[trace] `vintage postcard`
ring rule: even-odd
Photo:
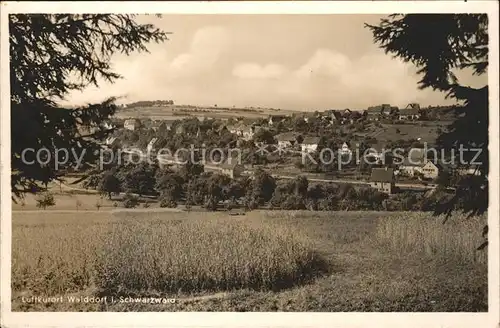
[[[1,21],[1,313],[2,327],[95,326],[229,327],[234,326],[331,327],[499,327],[498,3],[491,1],[454,2],[94,2],[2,2]]]

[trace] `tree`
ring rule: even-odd
[[[127,192],[136,193],[140,196],[145,194],[149,194],[154,193],[155,182],[155,173],[152,167],[148,164],[143,162],[136,166],[132,166],[132,168],[125,175],[125,188]]]
[[[103,195],[108,195],[108,198],[111,200],[112,193],[119,193],[121,190],[121,185],[120,181],[116,176],[114,171],[106,171],[103,175],[98,187],[99,192]]]
[[[35,153],[41,149],[47,149],[48,159],[47,167],[54,168],[56,149],[74,150],[78,155],[82,155],[82,164],[88,164],[96,161],[100,147],[98,141],[108,133],[101,125],[116,111],[113,97],[101,103],[75,108],[65,108],[58,104],[70,91],[81,90],[90,85],[99,86],[99,80],[112,82],[121,77],[110,66],[111,55],[117,52],[128,54],[135,51],[142,52],[147,51],[146,44],[150,42],[162,42],[168,39],[166,33],[148,24],[137,24],[133,15],[88,14],[11,14],[9,18],[11,107],[11,160],[12,170],[11,189],[15,196],[22,197],[24,193],[45,189],[41,184],[56,179],[58,175],[57,170],[43,170],[41,163],[37,163]],[[75,156],[67,156],[66,167],[74,166],[78,163]],[[34,152],[22,152],[31,148]]]
[[[254,178],[251,182],[249,188],[247,191],[248,204],[249,203],[260,206],[267,202],[272,198],[274,191],[276,187],[276,182],[274,178],[270,174],[265,171],[261,169],[257,169],[254,174]]]
[[[126,193],[123,199],[123,206],[126,208],[134,208],[138,206],[139,202],[139,201],[138,197],[129,193]]]
[[[210,176],[207,182],[207,198],[205,203],[205,207],[210,210],[215,211],[220,201],[222,201],[226,199],[225,191],[231,182],[231,180],[228,176],[219,174],[214,174]]]
[[[45,192],[45,193],[39,195],[36,200],[37,204],[35,205],[39,208],[43,208],[45,210],[47,207],[56,205],[55,204],[55,202],[53,194],[49,192]]]
[[[272,132],[271,131],[267,129],[262,128],[256,132],[253,137],[253,140],[256,142],[260,142],[266,144],[274,144],[275,142],[274,136]]]
[[[156,186],[156,190],[159,191],[163,198],[167,198],[167,199],[176,201],[180,199],[183,194],[183,190],[182,186],[184,181],[180,176],[172,172],[168,172],[160,175],[157,179]]]
[[[307,177],[303,176],[299,176],[295,179],[294,184],[294,189],[295,195],[304,199],[307,197],[308,187],[308,181]]]
[[[375,40],[386,52],[416,65],[422,77],[418,83],[420,89],[430,88],[445,92],[447,97],[451,97],[464,104],[457,109],[460,115],[447,131],[439,136],[438,143],[445,150],[458,149],[462,144],[464,148],[482,148],[479,170],[482,178],[482,183],[473,185],[461,184],[457,187],[455,195],[443,206],[436,209],[436,213],[445,213],[449,216],[455,205],[463,194],[467,194],[471,187],[478,188],[469,215],[484,213],[488,207],[488,88],[487,84],[479,89],[461,85],[454,71],[469,68],[475,75],[481,75],[487,73],[488,63],[488,18],[486,14],[410,14],[408,15],[392,15],[382,20],[378,26],[366,25],[372,32]],[[471,121],[476,125],[474,129],[470,129]]]
[[[445,92],[447,97],[452,97],[464,105],[457,108],[457,119],[448,127],[447,131],[439,136],[437,142],[441,149],[449,151],[464,148],[480,148],[481,152],[478,159],[480,176],[472,179],[461,179],[453,196],[443,203],[438,203],[434,209],[435,214],[445,214],[448,219],[459,203],[468,205],[462,209],[470,216],[486,212],[488,208],[488,173],[489,169],[488,134],[489,116],[488,85],[478,88],[461,85],[455,73],[456,70],[469,69],[476,75],[483,75],[488,71],[488,14],[410,14],[406,15],[392,15],[382,20],[378,26],[366,25],[372,32],[375,40],[386,52],[416,65],[422,77],[418,84],[420,89],[430,88]],[[465,161],[469,162],[475,154],[465,154]],[[478,249],[487,247],[487,239]],[[475,126],[471,129],[472,121]]]

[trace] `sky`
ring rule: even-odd
[[[142,100],[173,100],[177,104],[208,106],[265,107],[310,111],[337,108],[365,109],[369,106],[387,103],[403,107],[412,102],[417,102],[423,105],[440,105],[454,102],[445,99],[444,94],[430,90],[418,90],[417,85],[419,78],[413,65],[393,58],[375,45],[370,30],[364,27],[364,23],[375,24],[384,16],[376,15],[186,15],[138,16],[138,22],[150,23],[171,34],[165,43],[148,45],[149,53],[134,53],[130,56],[116,55],[111,58],[112,68],[124,78],[112,84],[102,82],[98,87],[90,87],[82,92],[73,92],[65,100],[74,106],[100,101],[112,96],[124,97],[118,101],[124,103]],[[477,87],[486,84],[486,76],[474,77],[466,72],[458,75],[461,83]]]

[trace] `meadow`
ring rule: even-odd
[[[12,311],[440,311],[487,311],[487,253],[474,250],[482,241],[481,232],[486,217],[467,218],[457,215],[444,224],[441,218],[424,213],[257,211],[236,218],[222,212],[202,213],[198,212],[160,213],[131,210],[71,214],[46,211],[30,211],[13,213],[12,278]],[[22,301],[31,296],[58,296],[157,297],[176,299],[173,304],[156,304],[111,302],[103,303],[68,302],[38,303]]]

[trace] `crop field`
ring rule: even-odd
[[[217,118],[230,118],[243,117],[256,119],[257,118],[266,118],[270,115],[288,115],[301,112],[291,110],[264,108],[231,108],[203,107],[194,107],[173,105],[175,106],[151,107],[138,107],[121,109],[117,112],[116,117],[123,118],[135,117],[140,118],[146,118],[168,120],[173,120],[186,118],[192,116],[207,116]]]
[[[467,218],[456,216],[446,223],[427,213],[254,211],[242,216],[234,217],[222,212],[149,213],[131,210],[125,211],[80,212],[72,214],[47,211],[13,212],[12,277],[12,311],[443,311],[487,311],[487,253],[474,250],[482,242],[481,233],[485,217]],[[57,300],[50,302],[34,302],[32,296]],[[154,298],[164,298],[171,301],[159,304],[149,303]],[[107,301],[73,301],[85,297]]]

